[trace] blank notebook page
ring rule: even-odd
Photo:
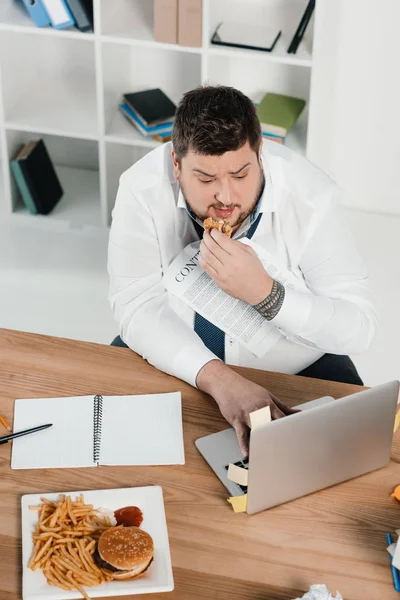
[[[184,464],[184,453],[182,423],[181,400],[180,392],[179,393],[158,394],[129,396],[103,396],[103,412],[101,437],[100,464],[105,465],[155,465]]]
[[[93,396],[16,400],[15,405],[13,430],[16,432],[49,423],[54,424],[50,428],[15,439],[13,443],[11,465],[13,469],[77,467],[94,466],[93,457],[93,417],[94,411]]]

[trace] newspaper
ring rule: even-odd
[[[276,326],[259,314],[254,307],[225,293],[199,265],[200,242],[196,242],[187,246],[171,264],[164,276],[164,284],[167,291],[181,299],[195,311],[218,327],[249,350],[260,359],[274,345],[281,336]],[[263,248],[246,239],[241,242],[251,246],[255,250],[268,274],[286,287],[308,289],[292,273],[277,267],[273,260]]]

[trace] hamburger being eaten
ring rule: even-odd
[[[111,572],[112,578],[117,580],[134,578],[144,573],[148,568],[153,560],[154,552],[154,546],[152,538],[148,533],[135,526],[128,527],[111,527],[105,530],[99,538],[94,558],[99,567],[106,569]]]

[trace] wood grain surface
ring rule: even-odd
[[[400,504],[389,496],[400,480],[400,437],[395,437],[390,465],[378,471],[255,515],[234,514],[226,500],[227,492],[195,449],[194,439],[228,427],[212,399],[183,382],[156,370],[130,350],[8,330],[0,330],[0,413],[12,423],[15,398],[47,397],[96,394],[111,395],[178,391],[182,392],[186,465],[167,467],[104,467],[84,469],[34,470],[12,471],[10,467],[11,443],[0,447],[0,599],[15,600],[21,598],[22,588],[20,499],[23,494],[139,486],[157,484],[163,487],[176,590],[168,595],[154,595],[154,599],[169,598],[173,600],[287,600],[302,596],[312,583],[325,583],[334,594],[338,589],[345,600],[393,600],[398,598],[393,586],[385,535],[400,527]],[[249,369],[237,368],[243,375],[269,389],[290,406],[324,395],[338,397],[360,391],[355,386]]]

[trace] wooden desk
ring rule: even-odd
[[[386,468],[256,515],[234,514],[226,499],[228,494],[195,449],[194,439],[227,427],[211,399],[188,385],[153,368],[130,350],[0,329],[0,413],[11,421],[13,417],[13,403],[15,398],[97,394],[127,394],[182,391],[186,463],[184,467],[101,467],[94,469],[72,469],[11,471],[10,466],[10,444],[0,447],[0,599],[15,600],[21,597],[21,545],[20,496],[29,493],[114,488],[157,484],[163,486],[176,590],[172,594],[152,596],[157,599],[186,600],[271,600],[292,599],[302,595],[314,583],[324,583],[334,592],[338,589],[345,600],[396,600],[386,546],[385,533],[400,528],[400,505],[389,496],[394,486],[400,483],[400,455],[399,436],[394,444],[391,464]],[[327,394],[336,397],[356,392],[359,387],[247,369],[237,369],[250,379],[265,386],[291,406]]]

